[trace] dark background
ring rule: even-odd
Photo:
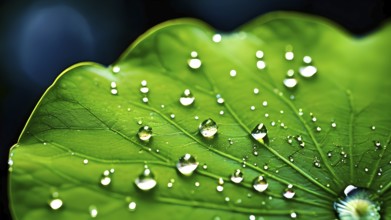
[[[140,35],[153,26],[169,19],[184,17],[191,17],[201,19],[221,31],[231,31],[240,25],[260,15],[276,10],[296,11],[323,16],[335,22],[360,38],[374,31],[390,18],[390,4],[382,0],[234,0],[169,0],[165,1],[149,0],[101,0],[39,0],[33,1],[24,0],[12,1],[0,1],[0,138],[1,204],[0,215],[1,219],[9,219],[7,192],[8,158],[9,148],[15,143],[35,105],[43,93],[61,71],[73,64],[82,61],[92,61],[107,65],[115,61],[124,50]]]

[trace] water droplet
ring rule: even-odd
[[[250,110],[254,111],[255,110],[255,106],[251,106],[250,109]]]
[[[331,127],[336,128],[337,124],[334,122],[332,122]]]
[[[317,68],[315,66],[309,65],[310,66],[300,67],[299,71],[301,75],[302,76],[306,78],[308,78],[314,76],[317,72]]]
[[[349,185],[344,189],[345,198],[341,198],[334,202],[334,207],[340,219],[346,220],[355,219],[366,219],[377,220],[381,219],[380,208],[379,204],[372,201],[370,193],[364,189]]]
[[[205,164],[201,167],[205,170],[208,168],[207,164]]]
[[[375,126],[371,126],[371,130],[375,130],[377,128]]]
[[[142,85],[140,86],[146,87],[147,85],[147,81],[146,80],[142,80],[140,84]]]
[[[143,103],[148,103],[149,101],[148,97],[143,97],[142,100]]]
[[[316,129],[317,132],[320,132],[322,130],[321,127],[317,126]]]
[[[297,217],[297,213],[296,212],[292,212],[291,211],[290,216],[292,219],[296,219]]]
[[[170,114],[170,118],[173,119],[175,119],[175,114]]]
[[[284,197],[288,199],[292,199],[295,195],[295,191],[293,189],[293,185],[289,184],[287,188],[285,190],[283,194]]]
[[[370,170],[368,168],[364,168],[364,171],[367,172]]]
[[[116,95],[118,94],[118,90],[116,89],[111,89],[111,94]]]
[[[298,82],[295,78],[285,78],[283,81],[284,86],[288,88],[292,88],[296,87],[296,86]]]
[[[154,177],[154,175],[151,171],[147,166],[145,166],[144,171],[136,178],[135,183],[138,188],[143,191],[147,191],[150,190],[155,187],[157,183]]]
[[[225,100],[222,98],[220,94],[217,94],[216,96],[216,100],[218,104],[223,104]]]
[[[110,172],[109,170],[105,170],[102,175],[101,179],[100,180],[101,185],[104,186],[108,186],[111,182]]]
[[[243,181],[244,177],[243,178],[243,173],[240,169],[236,169],[233,174],[232,174],[230,178],[232,182],[237,183],[241,183]]]
[[[196,161],[195,157],[187,153],[188,154],[186,154],[180,158],[176,166],[178,171],[182,174],[186,176],[190,176],[195,171],[198,166],[199,163]]]
[[[138,134],[138,136],[140,140],[145,141],[149,141],[152,136],[152,128],[148,126],[143,126],[139,129]]]
[[[267,101],[263,101],[262,104],[265,108],[268,104],[268,102]]]
[[[147,87],[141,87],[140,90],[141,93],[146,94],[149,92],[149,88]]]
[[[285,53],[285,59],[291,61],[289,60],[293,60],[294,56],[294,53],[291,51],[289,51]]]
[[[57,210],[62,207],[63,203],[63,201],[62,200],[58,198],[53,198],[55,199],[52,199],[49,203],[50,208],[54,210]]]
[[[135,211],[136,210],[136,206],[137,206],[136,202],[133,201],[129,203],[128,206],[129,210],[131,211]]]
[[[233,77],[235,77],[237,74],[236,70],[231,70],[230,72],[230,76]]]
[[[261,59],[264,57],[264,52],[262,50],[258,50],[257,52],[256,50],[256,58]]]
[[[200,185],[200,183],[198,181],[193,184],[197,187],[201,186]]]
[[[264,170],[268,170],[269,169],[268,165],[265,164],[263,167]]]
[[[196,58],[198,57],[198,53],[196,51],[192,51],[191,54],[191,56],[192,58],[188,60],[188,64],[190,68],[195,69],[196,69],[200,68],[202,63],[200,59]]]
[[[327,155],[330,159],[332,156],[332,151],[328,151],[327,154]]]
[[[217,43],[221,42],[222,36],[219,34],[214,34],[212,38],[212,40],[216,43]]]
[[[93,218],[97,217],[98,214],[98,210],[96,206],[92,205],[89,207],[89,212],[91,217]]]
[[[182,105],[184,106],[188,106],[192,104],[194,102],[195,98],[192,94],[190,90],[188,89],[186,89],[183,94],[180,98],[179,100]]]
[[[261,69],[265,69],[266,65],[266,63],[262,60],[258,60],[260,61],[257,61],[256,65],[258,69],[263,70]]]
[[[267,145],[268,141],[268,136],[267,134],[268,132],[265,125],[263,123],[259,123],[252,131],[251,134],[254,139],[264,144],[265,142]]]
[[[203,137],[209,138],[213,138],[215,134],[216,134],[218,130],[218,126],[217,126],[216,122],[209,118],[209,119],[204,120],[199,126],[199,131]]]
[[[288,157],[289,161],[293,163],[294,161],[294,160],[293,156],[290,156]]]
[[[256,191],[261,192],[265,191],[268,187],[268,183],[264,177],[263,176],[260,176],[256,177],[253,181],[253,187]]]
[[[115,74],[116,73],[120,72],[120,67],[118,66],[113,66],[112,70]]]
[[[249,218],[249,220],[255,220],[257,218],[253,215],[250,215]]]
[[[218,179],[218,184],[216,188],[216,189],[218,192],[222,192],[224,189],[224,185],[223,187],[224,183],[224,180],[221,178]]]
[[[304,56],[303,58],[303,62],[306,64],[310,64],[312,62],[312,58],[309,56]]]
[[[254,94],[259,94],[259,89],[258,88],[254,88],[253,91]]]

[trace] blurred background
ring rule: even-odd
[[[280,10],[302,12],[326,17],[343,27],[358,37],[364,36],[374,31],[390,18],[390,4],[383,0],[239,0],[127,0],[112,0],[108,1],[90,0],[24,0],[12,1],[2,0],[0,4],[0,141],[1,199],[0,219],[9,219],[7,191],[8,159],[9,148],[15,143],[35,105],[48,86],[52,83],[58,74],[71,65],[83,61],[92,61],[107,65],[115,61],[124,50],[140,35],[153,26],[169,19],[188,17],[198,18],[210,24],[220,31],[227,32],[252,19],[268,12]]]

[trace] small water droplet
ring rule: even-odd
[[[255,106],[250,106],[250,110],[254,111],[255,110]]]
[[[111,182],[110,172],[109,170],[105,170],[102,175],[101,179],[100,180],[101,185],[104,186],[108,186]]]
[[[268,136],[267,134],[268,132],[265,125],[263,123],[259,123],[252,131],[251,134],[254,139],[264,144],[265,142],[267,145],[268,141]]]
[[[316,129],[317,132],[320,132],[322,130],[321,127],[317,126]]]
[[[147,87],[141,87],[140,90],[141,93],[146,94],[149,92],[149,88]]]
[[[116,73],[120,72],[120,67],[118,66],[113,66],[112,70],[115,74]]]
[[[212,38],[213,42],[217,43],[221,42],[222,38],[223,37],[219,34],[214,34]]]
[[[371,126],[371,130],[375,130],[377,128],[375,126]]]
[[[296,212],[292,212],[291,211],[290,216],[292,219],[296,219],[297,217],[297,213]]]
[[[267,101],[263,101],[262,104],[265,108],[268,104],[268,102]]]
[[[289,60],[293,60],[294,56],[294,53],[291,51],[287,51],[285,54],[285,59],[291,61]]]
[[[269,169],[268,165],[265,164],[263,167],[264,170],[268,170]]]
[[[195,157],[187,153],[188,154],[186,154],[180,158],[176,166],[178,171],[182,174],[186,176],[190,176],[195,171],[198,166],[199,163],[196,161]]]
[[[147,85],[147,81],[146,80],[142,80],[141,82],[141,86],[146,87]]]
[[[337,124],[334,122],[332,122],[331,125],[331,127],[336,128]]]
[[[180,98],[179,100],[182,105],[184,106],[188,106],[194,103],[195,97],[194,97],[189,89],[186,89],[183,94]]]
[[[199,125],[199,131],[203,137],[209,138],[213,138],[215,134],[216,134],[218,130],[218,126],[215,121],[214,121],[210,118],[205,120]]]
[[[201,167],[205,170],[207,170],[208,167],[207,164],[205,164]]]
[[[260,61],[257,61],[256,65],[258,69],[262,70],[266,68],[266,63],[262,60],[258,60]]]
[[[136,210],[136,206],[137,206],[136,202],[133,201],[129,203],[128,206],[129,210],[131,211],[135,211]]]
[[[255,220],[256,219],[255,215],[250,215],[249,218],[249,220]]]
[[[294,161],[294,160],[293,156],[290,156],[288,157],[289,161],[293,163]]]
[[[243,181],[244,177],[243,178],[243,173],[240,169],[236,169],[233,174],[232,174],[230,178],[232,182],[237,183],[241,183]]]
[[[61,208],[63,204],[63,201],[62,200],[58,198],[53,198],[55,199],[52,199],[49,203],[50,208],[54,210],[57,210]]]
[[[148,103],[149,101],[148,97],[143,97],[142,100],[143,103]]]
[[[254,88],[253,91],[254,94],[259,94],[259,89],[258,88]]]
[[[216,96],[216,100],[218,104],[223,104],[225,100],[224,101],[224,97],[223,99],[220,94],[217,94]]]
[[[83,162],[84,165],[86,165],[90,162],[89,161],[88,159],[84,159]]]
[[[118,90],[116,89],[111,89],[111,94],[116,95],[118,94]]]
[[[149,141],[151,139],[152,135],[152,128],[148,126],[143,126],[139,129],[138,134],[138,136],[140,140],[145,141]]]
[[[364,168],[364,171],[367,172],[370,170],[368,168]]]
[[[89,207],[89,212],[91,217],[93,218],[97,217],[98,214],[98,210],[96,206],[92,205]]]
[[[283,81],[284,86],[288,88],[292,88],[297,87],[295,86],[299,83],[298,82],[295,78],[285,78]]]
[[[283,194],[284,197],[288,199],[292,199],[295,195],[295,191],[293,189],[293,185],[289,184],[287,188],[285,190]]]
[[[154,175],[151,171],[146,165],[144,168],[144,171],[136,178],[135,183],[138,188],[143,191],[147,191],[150,190],[155,187],[157,183],[154,177]]]
[[[202,64],[201,60],[196,57],[198,57],[198,53],[196,51],[192,51],[191,54],[191,56],[192,58],[188,60],[188,66],[193,69],[198,69],[200,68]]]
[[[224,183],[224,180],[221,178],[218,179],[218,184],[216,188],[216,189],[218,192],[222,192],[224,189],[224,185],[223,187]]]
[[[261,192],[265,191],[268,187],[268,183],[264,177],[260,175],[260,176],[257,177],[253,180],[252,185],[253,183],[253,187],[256,191]]]
[[[299,72],[301,75],[302,76],[306,78],[309,78],[313,76],[317,73],[317,68],[315,66],[309,65],[310,66],[300,67]]]
[[[332,151],[328,151],[327,153],[327,157],[331,158],[332,156]]]
[[[256,51],[256,55],[255,53],[256,57],[256,58],[261,59],[264,57],[264,52],[261,50]]]
[[[175,119],[175,114],[170,114],[170,118],[173,119]]]
[[[309,56],[304,56],[303,58],[303,62],[306,64],[310,64],[312,62],[312,58]]]
[[[231,77],[235,77],[237,75],[237,71],[236,70],[232,70],[231,69],[230,74]]]

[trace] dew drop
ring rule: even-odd
[[[191,55],[192,58],[188,60],[188,66],[193,69],[197,69],[200,68],[202,63],[200,59],[196,58],[198,57],[198,53],[194,51],[193,52],[192,50]]]
[[[255,110],[255,106],[251,106],[250,109],[250,110],[254,111]]]
[[[268,141],[268,136],[267,134],[268,132],[265,125],[263,123],[259,123],[252,131],[251,134],[254,139],[264,144],[265,142],[267,145]]]
[[[224,111],[222,109],[219,113],[220,115],[224,115]]]
[[[108,186],[111,182],[110,172],[109,170],[105,170],[102,175],[101,179],[100,180],[101,185],[104,186]]]
[[[143,97],[142,100],[143,103],[148,103],[149,101],[148,97]]]
[[[295,86],[299,83],[298,82],[295,78],[285,78],[283,81],[284,86],[287,88],[292,88],[297,87]]]
[[[113,66],[112,70],[115,74],[116,73],[120,72],[120,67],[118,66]]]
[[[170,114],[170,118],[173,119],[175,119],[175,114]]]
[[[289,60],[293,60],[294,56],[294,53],[291,51],[289,51],[285,53],[285,59],[291,61]]]
[[[320,132],[322,130],[321,127],[317,126],[316,129],[317,132]]]
[[[292,199],[295,195],[295,191],[291,188],[293,188],[293,185],[289,184],[287,188],[285,190],[283,194],[284,197],[288,199]]]
[[[149,141],[151,139],[152,135],[152,128],[148,126],[143,126],[139,129],[138,134],[138,136],[140,140],[145,141]]]
[[[256,65],[258,69],[262,70],[266,68],[266,63],[262,60],[258,60],[260,61],[257,61]]]
[[[218,179],[218,184],[216,188],[216,189],[218,192],[222,192],[224,189],[224,185],[223,187],[224,183],[224,180],[221,178]]]
[[[230,72],[230,76],[233,77],[235,77],[237,74],[236,70],[231,70]]]
[[[151,171],[147,166],[145,166],[144,171],[135,179],[135,183],[138,188],[143,191],[147,191],[150,190],[155,187],[157,183],[154,177],[154,175]]]
[[[57,210],[62,207],[63,203],[63,201],[62,200],[58,198],[53,198],[55,199],[52,199],[49,203],[50,208],[54,210]]]
[[[179,100],[182,105],[184,106],[188,106],[194,103],[195,97],[194,97],[189,89],[186,89],[183,94],[180,98]]]
[[[252,185],[253,183],[253,187],[256,191],[261,192],[265,191],[268,187],[268,183],[264,177],[260,175],[260,176],[257,177],[253,180]]]
[[[291,211],[290,216],[292,219],[296,219],[297,217],[297,213],[296,212],[292,212]]]
[[[91,217],[93,218],[97,217],[98,214],[98,210],[96,206],[92,205],[89,207],[89,212]]]
[[[375,130],[377,128],[375,126],[371,126],[371,130]]]
[[[200,185],[200,183],[198,182],[196,182],[194,183],[195,187],[199,187]]]
[[[118,94],[118,90],[116,89],[111,89],[111,94],[113,95],[117,95]]]
[[[312,62],[312,58],[309,56],[304,56],[303,58],[303,62],[306,64],[310,64]]]
[[[236,169],[233,174],[232,174],[230,178],[232,182],[237,183],[241,183],[243,181],[244,177],[243,178],[243,173],[240,169]]]
[[[256,58],[261,59],[264,57],[264,52],[261,50],[256,51],[256,55],[255,53],[256,57]]]
[[[262,104],[265,108],[268,104],[268,102],[267,101],[263,101]]]
[[[334,122],[332,122],[331,125],[331,127],[336,128],[337,124]]]
[[[331,158],[332,156],[332,151],[328,151],[327,153],[327,157]]]
[[[255,220],[256,219],[255,215],[250,215],[249,218],[249,220]]]
[[[147,87],[141,87],[140,90],[141,93],[146,94],[149,92],[149,88]]]
[[[187,153],[185,155],[181,157],[176,165],[178,171],[182,174],[186,176],[190,176],[197,168],[199,163],[196,161],[195,157]]]
[[[259,94],[259,89],[258,88],[254,88],[253,91],[254,94]]]
[[[301,75],[302,76],[306,78],[309,78],[313,76],[317,73],[317,68],[315,66],[309,65],[310,66],[300,67],[299,71]]]
[[[142,80],[141,82],[141,86],[146,87],[147,85],[147,81],[146,80]]]
[[[217,94],[216,96],[216,100],[218,104],[223,104],[225,100],[222,98],[220,94]]]
[[[223,37],[219,34],[214,34],[212,38],[213,42],[217,43],[221,42],[222,38]]]
[[[136,202],[133,201],[129,203],[128,206],[129,210],[131,211],[135,211],[136,210],[136,206],[137,206]]]
[[[215,121],[214,121],[210,118],[205,120],[199,125],[199,131],[203,137],[209,138],[213,138],[216,133],[217,133],[218,129],[218,127]]]

